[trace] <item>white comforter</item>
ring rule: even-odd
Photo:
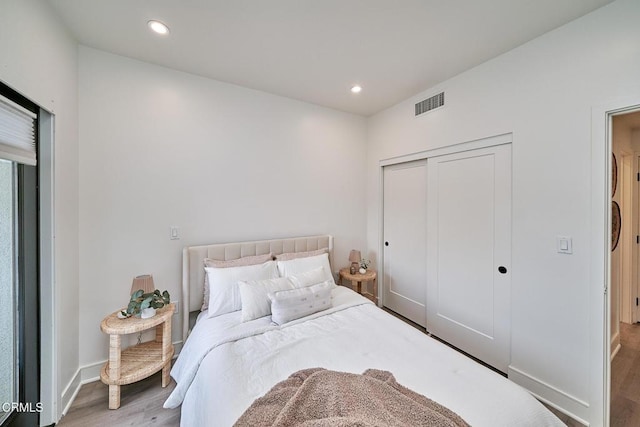
[[[503,377],[422,333],[371,304],[369,300],[344,287],[337,287],[333,292],[333,308],[281,326],[272,326],[268,317],[244,323],[240,322],[240,312],[231,313],[211,319],[204,318],[197,323],[171,372],[178,385],[163,406],[171,408],[181,405],[181,426],[230,426],[256,398],[262,396],[274,385],[300,369],[318,367],[360,374],[370,367],[392,372],[399,383],[438,402],[454,411],[473,426],[563,426],[561,422],[526,391]]]

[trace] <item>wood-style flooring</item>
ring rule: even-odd
[[[180,408],[169,410],[161,407],[175,386],[173,379],[168,387],[162,389],[160,372],[142,381],[121,388],[121,407],[117,410],[108,410],[108,387],[99,381],[83,385],[67,414],[57,425],[61,427],[111,426],[179,426]],[[640,325],[621,324],[621,348],[612,363],[611,376],[611,427],[640,427]],[[573,427],[580,427],[581,424],[567,416],[549,407],[566,425]],[[416,327],[424,332],[424,328],[411,324]],[[389,312],[400,318],[406,320],[392,312]]]
[[[174,380],[165,388],[161,388],[161,371],[146,379],[132,384],[121,387],[121,405],[118,410],[108,410],[108,386],[99,381],[94,382],[83,385],[68,412],[57,425],[61,427],[114,426],[179,426],[180,420],[180,408],[172,409],[165,409],[161,406],[176,386]]]
[[[640,324],[632,324],[620,323],[620,332],[621,348],[613,359],[611,367],[611,392],[610,423],[611,427],[640,426]]]

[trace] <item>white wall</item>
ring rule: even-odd
[[[367,235],[369,251],[377,253],[381,237],[379,212],[380,202],[379,160],[509,132],[513,133],[512,318],[511,377],[535,389],[537,393],[594,425],[601,424],[598,399],[603,390],[591,385],[590,368],[599,355],[591,354],[590,319],[590,297],[603,289],[590,289],[591,193],[591,149],[592,107],[620,97],[640,94],[640,25],[640,3],[635,0],[618,1],[464,73],[370,118],[368,126],[367,175]],[[446,106],[423,117],[413,118],[414,103],[441,90],[446,91]],[[556,235],[573,237],[573,255],[556,254]]]
[[[168,289],[174,300],[180,299],[181,267],[181,249],[188,245],[329,233],[335,235],[337,264],[346,264],[349,249],[365,247],[365,119],[360,117],[144,63],[81,46],[80,51],[80,340],[80,365],[89,365],[107,359],[109,339],[98,330],[101,318],[127,304],[132,277],[144,273],[153,273],[157,289]],[[181,316],[174,316],[173,340],[180,340]],[[169,226],[178,226],[183,237],[179,240],[169,240]]]
[[[55,115],[55,149],[54,153],[55,173],[55,247],[55,302],[57,362],[57,396],[61,396],[73,379],[78,367],[78,155],[77,118],[77,44],[53,13],[47,2],[35,0],[2,0],[0,9],[0,80]],[[58,420],[56,414],[51,420],[41,419],[43,423],[49,424]],[[65,401],[62,397],[58,406],[58,414],[63,408]],[[46,415],[50,408],[45,408]]]

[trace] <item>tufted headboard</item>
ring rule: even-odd
[[[275,255],[285,253],[310,251],[324,248],[328,248],[330,265],[333,269],[333,237],[329,235],[319,235],[317,236],[303,237],[257,241],[228,243],[187,247],[183,249],[182,309],[183,323],[183,343],[186,339],[190,329],[190,313],[199,311],[202,305],[203,299],[204,273],[204,259],[209,258],[219,260],[230,260],[237,259],[247,256],[262,255],[271,252]]]

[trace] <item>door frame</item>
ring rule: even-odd
[[[640,152],[634,150],[631,155],[632,157],[631,183],[632,187],[631,191],[632,231],[632,238],[640,235],[640,181],[634,177],[640,169]],[[631,242],[632,249],[631,258],[631,281],[630,285],[631,289],[631,320],[632,324],[640,321],[640,307],[635,304],[635,300],[640,297],[640,282],[639,278],[640,274],[640,252],[637,244]]]
[[[57,296],[55,281],[55,214],[54,196],[55,180],[54,157],[55,116],[52,110],[40,106],[28,97],[4,82],[0,82],[0,94],[23,106],[28,106],[38,113],[37,128],[38,162],[36,176],[38,190],[36,195],[37,199],[38,214],[36,224],[39,229],[38,246],[38,261],[30,267],[39,269],[38,298],[39,309],[34,317],[39,319],[38,325],[40,338],[39,347],[39,396],[38,400],[41,404],[40,425],[51,425],[57,423],[62,415],[59,403],[59,380],[60,375],[56,329],[59,323],[56,314]]]
[[[610,245],[611,239],[611,167],[612,139],[612,116],[640,111],[640,95],[611,101],[592,107],[591,130],[591,231],[589,304],[588,311],[590,315],[588,326],[590,332],[589,365],[590,402],[589,409],[591,423],[608,427],[610,423],[610,348],[611,332],[610,317],[611,297],[610,293],[611,255]]]
[[[379,161],[378,172],[379,175],[378,196],[379,203],[378,208],[378,215],[380,219],[378,233],[378,253],[376,261],[378,268],[378,278],[384,278],[384,270],[384,167],[419,160],[425,160],[429,158],[443,155],[506,144],[513,143],[513,133],[502,134],[454,144],[409,154],[386,158]],[[379,298],[378,305],[382,307],[384,304],[384,280],[379,281]]]

